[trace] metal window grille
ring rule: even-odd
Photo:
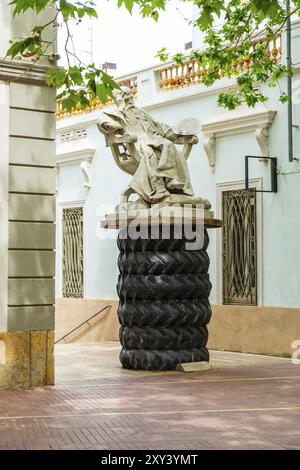
[[[63,230],[63,297],[72,297],[79,298],[83,297],[83,211],[82,207],[78,207],[74,208],[67,208],[63,209],[63,222],[62,226]]]
[[[223,214],[223,237],[222,242],[223,254],[223,304],[257,305],[257,270],[256,211],[256,195],[254,190],[232,190],[230,191],[224,191],[222,196]]]

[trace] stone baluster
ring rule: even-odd
[[[272,60],[274,63],[278,63],[278,57],[279,49],[277,47],[277,38],[275,37],[273,41],[271,53]]]
[[[173,76],[173,70],[174,70],[172,66],[168,69],[168,76],[169,74],[168,83],[168,89],[172,89],[175,82],[175,78]]]
[[[185,85],[188,86],[191,84],[191,77],[190,73],[191,71],[191,64],[190,62],[186,62],[185,67]]]
[[[191,61],[190,66],[190,80],[191,84],[194,84],[195,82],[196,77],[195,68],[195,61],[193,61],[195,60]]]
[[[163,69],[159,71],[159,88],[162,89],[165,87],[165,69]]]

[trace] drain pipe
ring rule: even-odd
[[[293,126],[293,109],[292,86],[292,77],[290,73],[288,73],[287,80],[287,92],[289,100],[288,101],[288,150],[289,162],[293,162],[295,160],[293,152],[293,128],[298,126]],[[286,36],[287,58],[286,56],[287,62],[287,66],[290,71],[292,68],[291,42],[291,15],[290,17],[291,9],[290,0],[286,0],[286,5],[287,18],[286,27]]]

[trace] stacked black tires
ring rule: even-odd
[[[209,241],[206,229],[202,246],[192,251],[186,249],[188,240],[183,237],[176,239],[176,229],[173,228],[169,239],[141,239],[133,240],[127,237],[126,229],[119,232],[118,247],[120,251],[118,263],[120,272],[117,289],[120,300],[118,310],[120,325],[120,339],[122,346],[120,360],[124,368],[131,369],[158,370],[174,370],[179,363],[205,361],[209,361],[209,354],[206,346],[208,338],[207,326],[211,317],[209,298],[211,287],[208,271],[209,267],[209,258],[206,251]]]

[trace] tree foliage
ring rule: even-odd
[[[268,45],[284,28],[288,16],[300,14],[300,0],[291,0],[289,14],[286,9],[286,0],[185,0],[193,3],[198,9],[198,14],[194,25],[200,29],[204,36],[204,47],[200,50],[193,50],[190,57],[201,66],[201,83],[209,87],[224,77],[237,79],[235,91],[220,94],[218,98],[219,105],[229,109],[234,109],[243,103],[251,107],[268,99],[261,89],[261,84],[275,86],[283,75],[292,72],[282,63],[277,63],[269,52]],[[92,0],[83,1],[73,0],[12,0],[14,15],[19,15],[29,10],[39,13],[49,6],[53,9],[53,18],[45,24],[37,24],[28,36],[11,41],[6,57],[12,59],[19,56],[31,57],[34,62],[46,54],[53,61],[53,55],[48,52],[52,43],[44,39],[44,32],[60,24],[67,29],[65,50],[69,66],[65,69],[53,67],[49,72],[47,78],[48,85],[58,87],[61,91],[58,97],[62,102],[64,108],[70,110],[79,103],[83,107],[88,106],[87,90],[91,98],[99,98],[104,104],[117,86],[112,77],[92,64],[83,64],[69,45],[71,38],[69,27],[71,22],[79,23],[86,18],[97,18],[96,4]],[[131,14],[134,6],[138,7],[141,17],[151,17],[155,21],[159,21],[159,15],[165,8],[167,0],[116,0],[118,7],[125,7]],[[171,57],[165,47],[158,52],[158,57],[163,61],[172,60],[178,64],[182,64],[186,58],[181,52]],[[279,96],[282,103],[288,99],[284,92]],[[242,60],[247,62],[247,68],[238,67]]]

